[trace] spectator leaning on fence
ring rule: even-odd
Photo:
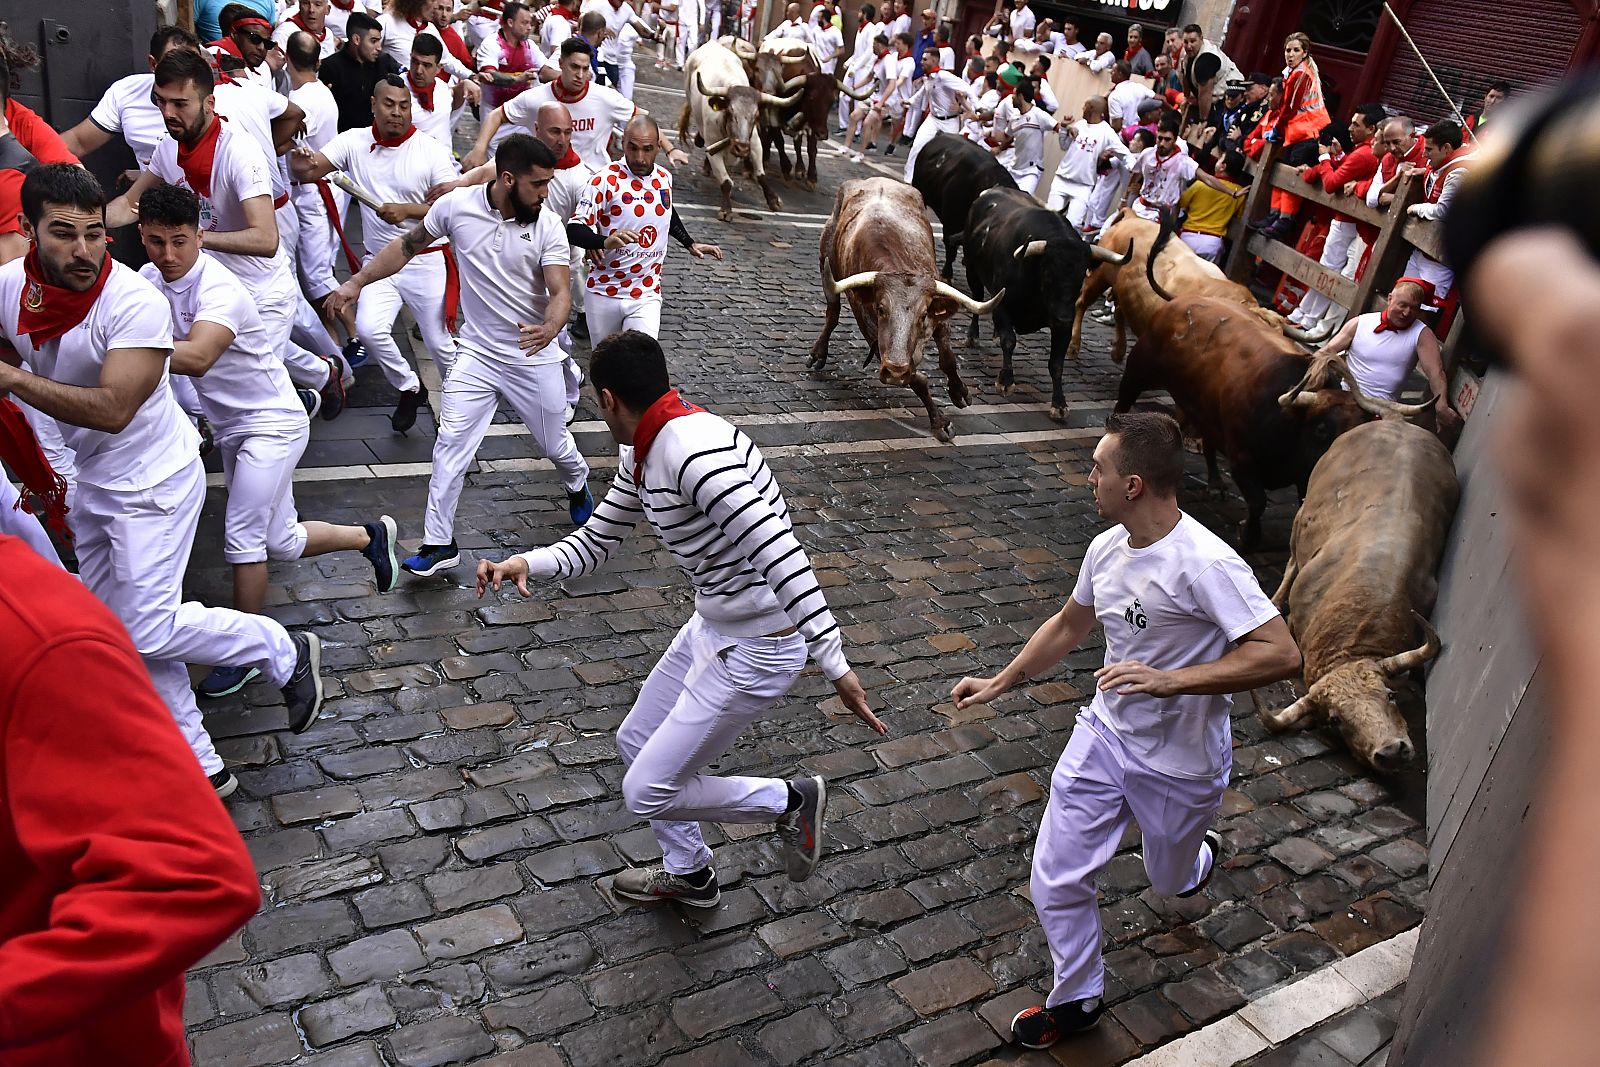
[[[1451,203],[1475,158],[1473,145],[1463,146],[1461,126],[1446,119],[1431,126],[1423,133],[1424,153],[1427,160],[1424,182],[1424,200],[1407,208],[1408,215],[1425,220],[1440,221],[1446,217]],[[1404,270],[1407,275],[1419,277],[1433,284],[1440,301],[1448,296],[1454,281],[1453,270],[1419,250],[1414,248]],[[1412,167],[1410,173],[1417,173],[1419,168]]]
[[[1330,168],[1320,174],[1320,184],[1325,193],[1355,195],[1357,184],[1371,179],[1378,169],[1378,160],[1373,151],[1373,139],[1385,116],[1384,108],[1376,103],[1369,103],[1355,109],[1348,126],[1351,148]],[[1351,248],[1358,234],[1357,221],[1346,215],[1336,213],[1324,242],[1321,266],[1353,277],[1353,272],[1346,269]],[[1289,318],[1294,325],[1314,330],[1327,318],[1340,319],[1346,312],[1320,292],[1313,289],[1307,291],[1300,305]],[[1314,173],[1308,167],[1301,176],[1305,177]]]
[[[1317,137],[1331,120],[1325,106],[1319,71],[1311,54],[1311,43],[1307,34],[1296,32],[1286,38],[1284,46],[1285,66],[1282,100],[1275,123],[1265,136],[1283,146],[1278,161],[1293,166],[1315,163],[1318,154]],[[1284,239],[1291,237],[1301,202],[1300,197],[1286,190],[1274,188],[1271,197],[1271,210],[1261,220],[1248,224],[1270,237]]]

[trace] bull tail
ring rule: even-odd
[[[678,123],[678,142],[681,144],[687,140],[687,132],[691,115],[691,105],[689,97],[686,95],[684,104],[680,112]]]
[[[1172,217],[1168,211],[1162,210],[1160,230],[1147,255],[1146,269],[1147,279],[1153,291],[1164,301],[1170,302],[1175,299],[1173,295],[1164,289],[1156,279],[1155,266],[1158,256],[1172,237],[1174,232]]]

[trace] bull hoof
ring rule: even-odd
[[[1066,420],[1066,414],[1064,405],[1052,405],[1049,411],[1049,416],[1053,421],[1064,423]]]
[[[783,208],[782,199],[775,195],[768,195],[767,200],[767,209],[771,212],[781,211]]]
[[[944,444],[953,444],[953,436],[949,427],[948,423],[933,425],[932,431],[935,438],[940,442]]]
[[[814,350],[809,356],[806,365],[807,369],[814,373],[819,373],[825,366],[829,357],[828,351],[823,351],[819,352]]]
[[[724,222],[731,222],[733,218],[733,213],[731,209],[719,209],[717,214],[718,220]]]
[[[1003,396],[1010,396],[1014,389],[1014,382],[1008,382],[1002,378],[996,382],[997,391]]]

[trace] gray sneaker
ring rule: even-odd
[[[282,689],[287,709],[290,728],[296,735],[305,732],[318,717],[324,701],[323,683],[320,674],[320,640],[315,634],[298,631],[290,634],[297,652],[297,660],[288,682]]]
[[[789,784],[802,796],[800,808],[780,816],[777,822],[777,833],[785,845],[788,876],[792,881],[803,882],[813,874],[821,855],[827,794],[826,783],[820,775],[792,780]]]
[[[719,905],[721,895],[718,883],[714,875],[707,885],[698,887],[661,867],[643,869],[627,869],[616,875],[612,885],[613,892],[618,896],[637,901],[652,902],[663,900],[676,900],[693,907],[708,908]]]

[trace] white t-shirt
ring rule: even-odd
[[[187,340],[196,321],[213,322],[234,332],[234,340],[205,374],[191,378],[203,412],[219,438],[231,433],[258,430],[296,431],[307,424],[306,412],[261,320],[250,292],[223,266],[207,256],[199,256],[195,267],[176,282],[167,283],[153,263],[144,265],[139,272],[167,300],[174,339]]]
[[[303,143],[314,150],[321,150],[338,132],[338,116],[337,105],[331,91],[326,84],[317,79],[313,79],[305,84],[293,89],[289,95],[289,101],[300,107],[305,114]]]
[[[1379,313],[1369,313],[1358,316],[1356,330],[1345,358],[1348,366],[1362,392],[1368,396],[1399,401],[1401,389],[1417,363],[1417,343],[1422,330],[1426,328],[1419,318],[1406,330],[1375,332],[1383,316]]]
[[[154,73],[147,72],[127,76],[112,82],[88,117],[96,126],[108,133],[121,135],[141,168],[147,167],[155,145],[167,133],[161,115],[151,99],[154,82]]]
[[[597,9],[604,17],[609,34],[599,46],[599,62],[617,64],[622,61],[622,44],[620,37],[622,29],[638,17],[631,3],[625,1],[620,6],[613,8],[609,0],[605,0]]]
[[[619,68],[633,69],[635,65],[635,48],[642,38],[639,32],[630,22],[618,31],[617,42],[618,57],[616,63]]]
[[[0,335],[16,349],[27,371],[68,385],[98,388],[107,351],[132,348],[157,349],[171,354],[172,338],[167,307],[160,295],[134,271],[113,260],[107,282],[82,324],[36,350],[31,339],[17,333],[22,295],[26,282],[23,258],[0,266]],[[199,436],[174,400],[165,372],[123,431],[114,434],[57,421],[64,444],[74,452],[80,482],[117,491],[134,491],[151,488],[195,460]]]
[[[580,161],[569,167],[557,169],[547,191],[544,209],[552,212],[565,223],[573,218],[595,172]]]
[[[479,356],[509,364],[545,364],[563,361],[565,353],[555,340],[539,352],[523,353],[518,347],[521,324],[542,324],[550,291],[545,282],[546,266],[570,267],[571,254],[565,233],[565,221],[542,209],[532,223],[522,224],[505,218],[488,200],[491,183],[453,190],[435,202],[422,223],[433,238],[448,237],[455,248],[460,282],[463,325],[458,336],[459,345]]]
[[[1063,36],[1056,44],[1055,54],[1072,58],[1089,50],[1085,45],[1077,41],[1068,43]]]
[[[438,38],[442,48],[445,44],[437,28],[429,22],[418,28],[392,11],[385,11],[376,16],[382,31],[382,53],[391,57],[403,71],[408,69],[413,42],[418,33],[426,33]],[[443,69],[456,78],[471,79],[476,73],[468,69],[445,47],[441,62]]]
[[[930,116],[935,118],[960,117],[960,101],[963,97],[971,104],[972,94],[970,85],[953,72],[942,69],[933,74],[925,74],[921,82],[924,106]]]
[[[1018,41],[1031,36],[1036,26],[1036,17],[1031,8],[1026,5],[1020,9],[1014,9],[1009,14],[1009,23],[1011,30],[1011,41]]]
[[[831,22],[808,28],[810,42],[825,73],[834,73],[841,58],[832,58],[843,48],[843,39],[842,30]]]
[[[658,165],[648,178],[637,178],[622,161],[611,163],[592,177],[572,219],[604,236],[623,229],[639,231],[640,242],[603,252],[603,265],[587,273],[586,288],[590,293],[627,299],[661,299],[661,269],[666,255],[672,206],[671,173]]]
[[[1142,151],[1134,161],[1133,172],[1143,176],[1139,197],[1152,206],[1175,206],[1188,183],[1194,179],[1199,169],[1197,162],[1184,152],[1176,151],[1164,160],[1158,159],[1156,147],[1152,147]]]
[[[274,90],[250,83],[218,84],[213,92],[215,112],[228,120],[225,127],[248,135],[265,157],[269,165],[274,198],[282,196],[289,188],[289,179],[277,156],[271,125],[273,120],[284,114],[289,102],[288,98]]]
[[[1117,55],[1114,50],[1109,49],[1104,53],[1097,56],[1086,51],[1088,69],[1092,72],[1097,73],[1109,70],[1117,60]]]
[[[1028,175],[1042,172],[1044,134],[1055,126],[1055,119],[1036,104],[1025,115],[1012,108],[1009,112],[1004,129],[1012,138],[1014,143],[1013,160],[1009,168],[1013,175]]]
[[[1172,531],[1155,544],[1137,550],[1129,546],[1127,529],[1119,525],[1095,537],[1085,555],[1072,597],[1078,604],[1093,608],[1104,632],[1106,665],[1135,660],[1158,670],[1171,670],[1221,659],[1233,642],[1279,616],[1247,565],[1227,544],[1185,513]],[[1164,698],[1096,690],[1091,707],[1143,764],[1160,773],[1191,780],[1212,780],[1227,766],[1231,754],[1228,695],[1186,695]]]
[[[545,55],[556,55],[562,42],[574,34],[573,24],[563,16],[551,14],[545,21],[539,32],[539,40]]]
[[[338,35],[330,27],[332,8],[330,4],[330,15],[325,21],[323,34],[319,41],[320,57],[325,59],[338,49]],[[289,37],[304,28],[293,21],[291,16],[283,19],[273,32],[272,39],[280,48],[286,49]]]
[[[1108,147],[1116,157],[1127,157],[1130,153],[1118,134],[1105,121],[1089,124],[1080,121],[1069,126],[1061,126],[1060,131],[1063,153],[1055,174],[1065,183],[1090,188],[1096,183],[1100,156]]]
[[[420,204],[425,202],[427,191],[435,185],[455,180],[459,173],[450,154],[435,139],[414,133],[396,147],[377,146],[370,126],[340,132],[323,150],[323,154],[337,169],[345,172],[360,186],[373,194],[383,203]],[[371,207],[361,204],[362,226],[365,250],[369,256],[374,255],[395,238],[407,233],[414,224],[409,221],[399,226],[384,221]]]
[[[270,164],[250,137],[234,132],[225,121],[218,136],[208,191],[204,193],[192,186],[177,161],[177,142],[167,136],[157,145],[149,169],[167,183],[191,189],[200,198],[201,228],[208,231],[235,232],[248,228],[242,201],[259,196],[273,197]],[[279,248],[269,257],[206,250],[258,295],[281,296],[285,289],[294,290],[295,282],[280,236]]]
[[[431,110],[422,106],[419,93],[412,87],[412,119],[419,132],[433,139],[453,155],[452,105],[453,93],[450,84],[435,78],[424,92],[431,94],[433,106]],[[410,81],[409,76],[405,76],[409,87]]]
[[[894,40],[900,33],[911,33],[911,15],[903,13],[895,18],[890,24],[888,35],[892,46]]]
[[[1138,105],[1144,100],[1154,97],[1154,92],[1140,81],[1131,78],[1114,86],[1107,97],[1109,116],[1120,116],[1124,126],[1138,125]]]
[[[636,112],[635,105],[612,88],[591,82],[585,84],[584,93],[574,101],[555,95],[556,82],[545,83],[529,89],[504,105],[506,121],[533,131],[538,110],[544,103],[556,100],[566,106],[573,120],[572,146],[587,166],[596,171],[604,168],[610,161],[608,146],[613,128],[625,124]]]
[[[342,9],[336,4],[331,4],[325,19],[325,24],[330,34],[337,36],[341,41],[348,38],[347,28],[349,15],[354,11],[359,11],[364,14],[370,14],[370,10],[367,5],[360,0],[353,0],[350,11]]]

